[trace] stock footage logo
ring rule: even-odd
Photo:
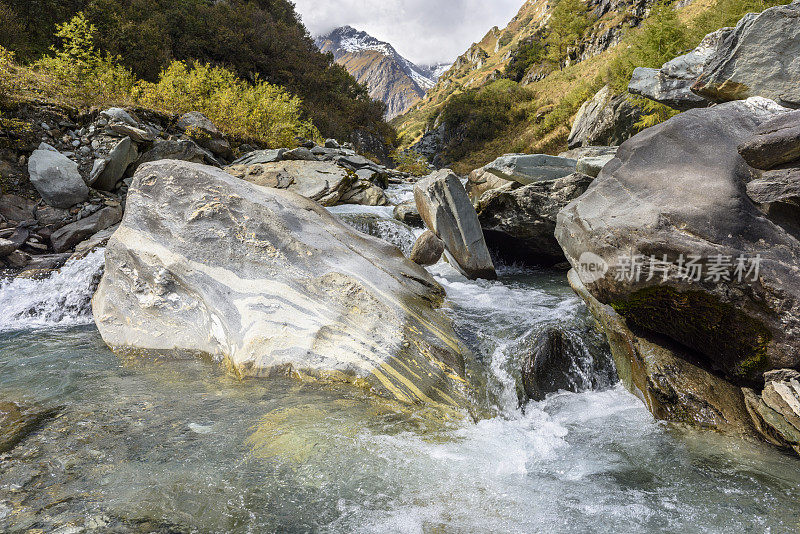
[[[581,279],[585,283],[593,283],[598,281],[604,277],[609,271],[609,265],[603,258],[596,254],[588,251],[581,254],[578,262],[577,269]]]

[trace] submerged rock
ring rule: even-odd
[[[735,382],[758,382],[763,372],[775,368],[800,367],[800,273],[800,241],[784,229],[770,222],[747,196],[745,186],[752,172],[738,153],[737,147],[781,108],[763,98],[687,111],[664,123],[648,129],[621,145],[616,159],[609,163],[584,194],[559,213],[556,236],[568,259],[598,301],[610,304],[635,326],[665,336],[692,349]],[[587,262],[606,269],[587,270]]]
[[[407,260],[396,247],[350,229],[317,204],[291,192],[257,186],[210,167],[185,162],[167,161],[146,164],[137,171],[128,194],[125,218],[107,245],[105,272],[92,302],[95,321],[105,342],[117,353],[204,354],[225,362],[240,375],[290,374],[294,376],[350,382],[366,387],[381,395],[409,403],[429,402],[453,406],[464,406],[464,364],[461,349],[447,317],[438,309],[445,292],[422,267]]]
[[[580,392],[613,384],[615,371],[607,351],[591,351],[577,335],[552,327],[537,335],[532,341],[530,350],[524,355],[521,372],[524,391],[528,399],[539,401],[544,399],[547,394],[562,391]]]
[[[56,415],[57,410],[51,409],[43,409],[28,405],[12,402],[0,402],[0,454],[7,453],[30,434],[35,431],[44,423]]]
[[[446,169],[432,174],[416,183],[414,193],[416,204],[421,216],[427,227],[444,242],[447,251],[453,258],[457,268],[466,276],[472,279],[481,278],[493,279],[497,277],[477,215],[461,182],[452,171]]]

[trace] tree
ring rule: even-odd
[[[563,68],[564,62],[567,57],[569,49],[575,45],[592,23],[591,19],[587,12],[587,8],[584,0],[559,0],[554,8],[548,23],[548,31],[546,42],[548,49],[547,57],[553,63],[558,65],[559,69]]]

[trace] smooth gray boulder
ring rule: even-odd
[[[244,165],[233,165],[226,168],[227,172],[239,178],[261,186],[285,189],[315,201],[327,207],[339,204],[344,194],[348,192],[356,181],[356,176],[351,172],[330,162],[306,161],[283,161],[275,163]]]
[[[33,152],[28,161],[28,169],[31,182],[48,205],[59,208],[68,208],[87,200],[89,195],[89,189],[79,173],[77,164],[50,146],[43,143],[38,149]]]
[[[715,52],[706,62],[701,75],[692,87],[692,92],[716,102],[724,102],[758,96],[769,98],[786,107],[800,108],[800,2],[796,1],[789,5],[769,8],[759,14],[751,13],[742,18],[734,30],[725,35]]]
[[[758,169],[769,170],[783,164],[790,163],[796,160],[800,160],[800,111],[780,114],[775,118],[763,124],[756,130],[755,134],[739,146],[739,152],[750,165]]]
[[[445,292],[424,269],[407,260],[396,247],[349,228],[317,204],[291,192],[257,186],[212,167],[168,160],[143,165],[137,172],[129,190],[124,220],[107,244],[104,275],[92,301],[94,318],[105,342],[119,354],[204,355],[223,363],[240,376],[291,376],[303,379],[354,383],[382,396],[407,403],[427,403],[457,407],[466,406],[463,355],[449,320],[440,309]]]
[[[106,191],[113,191],[116,187],[117,182],[122,179],[126,171],[130,165],[136,162],[139,156],[137,147],[129,137],[125,137],[117,143],[105,159],[106,164],[90,184],[93,188]]]
[[[628,91],[633,94],[642,96],[681,111],[710,105],[711,101],[692,92],[691,87],[702,73],[706,61],[714,54],[723,38],[730,32],[731,28],[724,28],[706,36],[697,48],[687,54],[678,57],[665,63],[660,69],[653,69],[640,67],[635,69],[628,87]]]
[[[85,240],[91,237],[97,233],[119,223],[122,218],[123,209],[116,205],[115,207],[106,207],[89,216],[67,225],[53,232],[51,239],[51,244],[54,251],[58,253],[66,252]]]
[[[482,196],[477,206],[478,218],[483,229],[487,245],[508,263],[519,263],[538,266],[551,266],[564,262],[565,258],[560,246],[554,235],[558,213],[571,201],[582,195],[592,182],[593,178],[582,174],[575,173],[557,180],[540,182],[515,189],[497,189],[489,191]]]
[[[610,161],[614,159],[616,152],[616,146],[614,150],[602,155],[592,155],[579,158],[576,165],[576,172],[595,178],[596,178],[602,170]]]
[[[414,189],[414,196],[418,210],[426,226],[430,230],[444,242],[446,250],[453,259],[452,265],[470,279],[484,278],[495,279],[497,275],[484,238],[483,232],[476,213],[463,186],[457,176],[449,168],[436,172],[416,183]]]
[[[560,211],[555,234],[566,255],[588,289],[601,302],[612,305],[632,326],[663,335],[693,350],[733,381],[758,381],[765,370],[800,367],[800,276],[797,266],[800,261],[800,242],[787,231],[769,221],[747,196],[745,186],[752,174],[736,148],[764,122],[782,111],[773,101],[758,98],[688,111],[639,134],[622,145],[615,160],[608,164],[584,194]]]
[[[528,185],[536,182],[556,179],[566,176],[575,172],[577,160],[542,154],[509,154],[500,157],[483,167],[482,170],[506,181],[513,181],[524,185]]]
[[[632,104],[627,93],[618,95],[613,94],[609,86],[604,86],[594,97],[583,104],[577,114],[568,139],[568,147],[572,149],[577,147],[602,145],[607,146],[618,145],[635,134],[635,124],[641,117],[641,110]]]

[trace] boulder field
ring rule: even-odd
[[[408,403],[430,403],[452,407],[465,407],[464,361],[461,347],[446,316],[439,309],[445,292],[423,268],[406,259],[396,247],[351,229],[314,202],[289,191],[258,186],[211,167],[192,163],[167,160],[140,166],[130,187],[124,219],[107,244],[105,272],[92,302],[95,321],[105,342],[118,353],[202,354],[224,362],[243,377],[284,374],[358,384],[388,398]]]

